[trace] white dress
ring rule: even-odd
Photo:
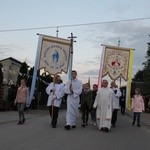
[[[101,129],[103,127],[108,127],[106,128],[110,129],[111,125],[112,107],[113,109],[113,93],[111,89],[107,87],[107,88],[102,87],[97,93],[97,94],[93,107],[97,108],[96,109],[96,115],[98,128]],[[109,116],[111,117],[107,118],[107,117],[109,111]]]
[[[70,125],[71,126],[76,125],[76,122],[78,114],[79,110],[78,112],[80,97],[80,95],[82,91],[82,82],[80,80],[76,79],[75,79],[73,80],[72,81],[72,85],[73,93],[70,92],[70,87],[71,81],[68,81],[65,86],[64,90],[67,95],[68,93],[67,100],[67,105],[66,120],[66,125]]]

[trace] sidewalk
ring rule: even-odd
[[[3,124],[11,122],[17,122],[18,120],[18,111],[0,111],[0,124]],[[28,110],[26,111],[25,112],[25,116],[26,118],[30,118],[37,117],[43,115],[47,115],[48,113],[48,111],[46,110]]]
[[[141,123],[145,124],[146,125],[150,126],[150,113],[143,112],[141,115]],[[130,115],[128,116],[133,116],[133,114],[131,110],[130,112],[127,108],[126,110],[126,114]]]

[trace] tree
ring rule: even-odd
[[[33,67],[31,68],[30,69],[28,75],[27,86],[31,88],[32,80],[34,67]]]
[[[3,67],[1,63],[0,66],[0,86],[3,82],[3,76],[2,67]]]
[[[150,42],[146,44],[148,44],[148,49],[145,57],[146,59],[146,61],[142,64],[144,65],[143,74],[143,78],[144,82],[150,82]],[[150,36],[150,35],[149,34],[149,36]]]
[[[146,44],[148,44],[148,50],[147,50],[145,58],[146,58],[146,61],[144,62],[143,63],[144,68],[143,69],[138,71],[135,75],[133,79],[134,82],[149,82],[150,84],[150,42]]]
[[[39,81],[38,82],[37,88],[38,92],[42,93],[41,94],[41,98],[39,104],[39,105],[44,106],[46,106],[47,101],[48,97],[47,93],[46,92],[46,87],[47,87],[49,83],[53,82],[53,78],[48,72],[48,75],[45,71],[40,77]]]
[[[134,82],[143,82],[143,73],[144,71],[143,70],[139,70],[135,75],[133,79],[131,80]]]
[[[23,62],[21,67],[20,68],[17,81],[17,85],[21,85],[20,84],[21,79],[26,78],[27,78],[28,66],[26,63],[27,62]]]

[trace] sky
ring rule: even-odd
[[[99,71],[102,48],[101,44],[118,46],[118,42],[120,38],[120,46],[135,49],[134,53],[133,76],[140,69],[142,69],[142,63],[144,62],[147,49],[147,42],[149,42],[150,26],[150,1],[148,0],[100,0],[74,0],[76,1],[67,0],[0,0],[0,59],[4,59],[11,56],[23,62],[25,61],[32,67],[34,64],[36,53],[38,38],[37,33],[44,34],[52,36],[56,36],[57,26],[59,31],[58,36],[62,38],[67,38],[72,32],[77,38],[74,44],[73,67],[78,73],[78,78],[83,81],[83,83],[87,82],[89,76],[92,84],[97,83]],[[17,31],[7,31],[9,30],[18,29],[41,28],[44,27],[51,27],[46,29],[27,30]],[[66,82],[67,78],[66,74],[62,74],[62,79]],[[73,25],[68,27],[62,27],[66,25]],[[91,23],[97,23],[95,24],[89,24]]]

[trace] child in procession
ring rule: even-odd
[[[135,94],[132,99],[132,104],[131,109],[133,112],[133,121],[132,123],[133,127],[137,119],[137,126],[140,127],[140,119],[141,113],[145,110],[143,97],[142,97],[140,88],[136,88],[135,90]]]

